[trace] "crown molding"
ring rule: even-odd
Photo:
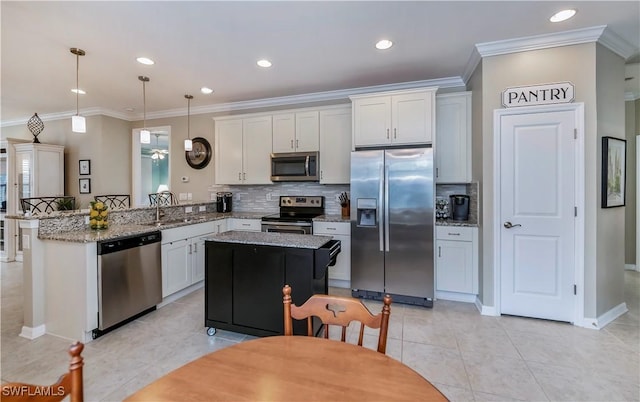
[[[555,47],[573,45],[594,42],[598,40],[602,35],[607,25],[602,25],[593,27],[540,35],[490,42],[476,44],[476,48],[482,57],[494,56],[518,52],[538,50]]]
[[[463,72],[462,78],[465,83],[468,83],[469,80],[479,64],[481,63],[482,57],[475,46],[472,51],[468,61]]]
[[[518,52],[529,51],[579,44],[597,42],[608,48],[626,60],[638,52],[639,50],[622,38],[613,32],[605,25],[591,27],[561,32],[490,42],[476,44],[476,48],[481,57],[493,56]]]
[[[424,87],[453,88],[465,88],[465,83],[461,77],[449,77],[438,79],[414,81],[374,86],[363,87],[296,95],[261,99],[191,107],[191,115],[199,114],[227,112],[232,111],[295,105],[308,103],[334,101],[349,101],[349,96],[353,95],[376,92],[410,89]],[[135,121],[142,120],[142,113],[134,115],[101,108],[81,109],[81,115],[86,117],[96,115],[103,115],[127,121]],[[187,107],[155,112],[147,112],[146,116],[147,120],[154,119],[187,116]],[[42,121],[49,121],[70,118],[76,112],[61,112],[39,115]],[[1,127],[13,126],[27,123],[28,118],[2,122]]]
[[[349,101],[349,96],[368,93],[409,89],[424,87],[452,88],[465,87],[465,84],[461,77],[448,77],[439,79],[415,81],[374,86],[362,87],[339,90],[261,99],[226,103],[200,106],[191,108],[191,115],[197,114],[214,113],[285,106],[299,105],[309,103],[333,101]],[[151,119],[184,116],[187,112],[187,108],[180,108],[164,111],[147,113],[147,120]],[[138,116],[138,121],[142,116]]]
[[[132,120],[130,115],[103,108],[96,107],[94,108],[80,109],[80,115],[87,117],[101,115],[120,119],[130,121]],[[63,112],[43,114],[39,114],[40,119],[44,122],[47,121],[52,121],[69,119],[76,114],[76,111],[67,111]],[[21,125],[26,125],[31,116],[26,118],[3,121],[0,127],[7,127]]]

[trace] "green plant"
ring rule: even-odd
[[[72,198],[60,198],[56,200],[57,208],[59,210],[71,210],[75,207],[73,205],[74,203]]]

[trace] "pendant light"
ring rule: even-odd
[[[146,129],[146,83],[150,81],[149,77],[143,76],[138,76],[138,80],[142,81],[143,91],[143,127],[140,132],[140,142],[143,144],[151,144],[151,135],[150,131]]]
[[[184,148],[185,152],[192,151],[193,147],[192,140],[191,142],[190,135],[190,102],[193,97],[192,95],[185,95],[185,97],[188,101],[188,108],[187,123],[188,129],[187,131],[188,137],[184,142]]]
[[[86,133],[86,121],[84,117],[79,115],[79,95],[80,91],[79,84],[79,57],[85,55],[85,51],[81,49],[77,48],[70,48],[70,52],[76,55],[76,86],[75,90],[76,94],[76,115],[72,117],[72,131],[79,133]]]

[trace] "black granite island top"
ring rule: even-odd
[[[333,238],[330,236],[326,236],[301,234],[262,232],[234,231],[229,231],[222,233],[208,236],[203,239],[206,241],[243,244],[283,247],[315,249],[319,249]]]

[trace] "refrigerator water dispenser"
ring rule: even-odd
[[[359,198],[356,200],[357,210],[357,225],[361,227],[373,227],[377,226],[377,200],[370,198]]]

